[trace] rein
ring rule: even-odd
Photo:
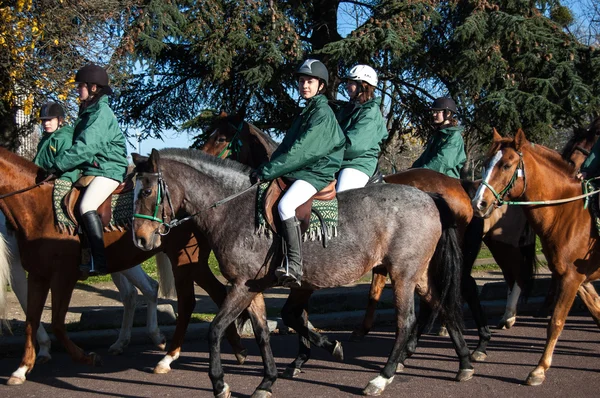
[[[181,219],[173,218],[168,223],[165,220],[164,208],[162,218],[158,218],[159,210],[164,201],[165,196],[168,202],[172,217],[176,214],[175,213],[170,197],[168,187],[160,171],[156,173],[136,173],[136,176],[155,176],[158,178],[157,199],[153,215],[153,216],[136,213],[133,215],[133,219],[138,218],[145,219],[160,223],[157,233],[162,236],[168,235],[168,234],[172,228],[180,225],[205,211],[222,205],[244,194],[252,189],[260,183],[260,181],[258,181],[247,188],[241,191],[220,200],[199,211]],[[158,230],[162,226],[163,230],[162,232]]]
[[[561,204],[587,198],[595,194],[600,192],[600,189],[589,192],[587,192],[587,182],[590,181],[600,179],[600,177],[596,177],[591,179],[582,181],[582,190],[586,193],[573,197],[562,199],[539,201],[506,201],[503,199],[512,188],[519,177],[523,177],[524,181],[524,187],[519,197],[524,196],[527,186],[523,157],[521,152],[516,152],[519,156],[519,162],[511,179],[505,188],[498,193],[484,180],[482,180],[482,184],[490,190],[494,196],[499,207],[505,204],[508,205],[550,205]],[[584,153],[585,149],[578,147],[575,147]],[[587,207],[587,200],[584,206]]]
[[[0,195],[0,199],[2,199],[15,195],[28,191],[37,187],[45,183],[56,179],[57,177],[53,175],[49,175],[51,176],[48,176],[42,181],[36,184],[27,187],[20,190],[11,192],[6,194]]]
[[[222,159],[230,157],[234,154],[238,154],[241,149],[242,145],[242,141],[237,137],[241,132],[243,128],[243,120],[238,127],[229,122],[229,125],[233,127],[236,132],[228,144],[217,156],[217,157]],[[229,153],[226,152],[229,150]]]

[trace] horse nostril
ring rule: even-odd
[[[488,206],[486,201],[483,200],[479,202],[478,207],[481,210],[483,210],[487,208]]]

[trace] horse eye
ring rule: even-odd
[[[510,165],[509,164],[505,164],[502,166],[503,170],[508,170],[510,169]]]
[[[149,189],[144,189],[142,192],[142,196],[145,197],[149,197],[152,193],[152,189],[147,188]]]
[[[222,136],[220,136],[217,140],[218,143],[221,143],[226,142],[226,137]]]

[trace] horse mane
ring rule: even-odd
[[[246,122],[248,126],[250,134],[258,139],[261,144],[266,148],[270,148],[268,149],[272,152],[269,155],[280,145],[276,142],[267,134],[265,132],[254,125],[252,123]]]
[[[238,162],[233,161],[212,156],[198,150],[190,148],[167,148],[159,150],[161,159],[169,160],[184,164],[198,171],[220,180],[227,184],[232,184],[239,188],[244,188],[248,186],[249,181],[249,175],[252,170],[251,168]]]
[[[39,168],[36,164],[28,160],[5,148],[0,146],[0,157],[10,163],[14,165],[20,169],[20,173],[29,172],[34,175],[37,175]]]

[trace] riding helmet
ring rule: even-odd
[[[455,101],[451,98],[447,97],[442,97],[435,99],[430,109],[433,110],[446,110],[450,111],[454,113],[457,113],[457,109]]]
[[[324,81],[327,86],[329,77],[328,71],[325,65],[321,61],[314,59],[308,59],[297,69],[296,74],[299,75],[305,75],[318,78]]]
[[[61,105],[55,102],[47,102],[41,106],[39,117],[40,120],[47,120],[55,118],[65,118],[65,112]]]
[[[349,73],[346,77],[346,79],[356,81],[364,81],[372,86],[376,87],[378,83],[378,79],[377,74],[373,68],[367,65],[356,65],[351,69]]]

